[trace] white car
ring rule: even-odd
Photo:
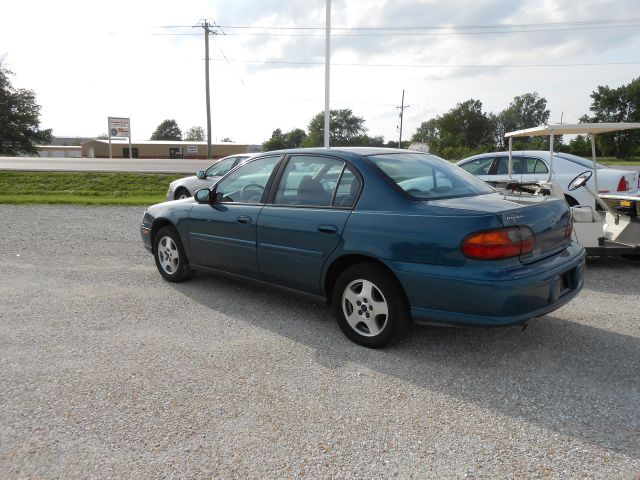
[[[217,182],[218,179],[235,167],[243,163],[253,155],[249,154],[237,154],[220,159],[203,171],[198,171],[196,175],[178,179],[170,183],[167,193],[167,201],[192,197],[194,192],[200,189],[210,187]]]
[[[596,207],[594,198],[583,188],[569,192],[568,186],[575,177],[581,173],[588,171],[593,171],[593,162],[581,157],[566,153],[554,152],[552,180],[561,186],[568,204],[572,206],[577,205]],[[508,166],[509,152],[492,152],[473,156],[462,160],[456,163],[460,167],[491,185],[509,181]],[[512,171],[511,180],[515,182],[534,182],[549,179],[549,161],[550,155],[548,151],[513,151],[512,156]],[[640,187],[640,181],[638,172],[613,169],[597,163],[598,194],[612,194],[637,195]],[[595,191],[595,176],[592,175],[586,186]]]

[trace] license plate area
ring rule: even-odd
[[[577,272],[577,267],[557,276],[550,282],[549,303],[553,303],[563,296],[571,292],[575,287],[575,280]]]

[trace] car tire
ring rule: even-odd
[[[193,276],[193,272],[189,267],[187,258],[178,233],[173,227],[168,226],[160,229],[156,234],[154,240],[154,257],[157,269],[165,280],[175,283],[179,283],[189,279]]]
[[[189,198],[192,196],[191,195],[187,189],[183,188],[180,188],[176,190],[174,197],[177,201],[179,199]]]
[[[333,307],[339,327],[347,337],[356,343],[371,348],[382,348],[389,344],[408,325],[410,317],[408,305],[405,295],[399,283],[388,271],[378,265],[367,263],[360,263],[347,268],[340,274],[335,283],[332,298]]]

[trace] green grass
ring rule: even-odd
[[[633,157],[629,159],[619,159],[615,157],[598,157],[597,159],[598,163],[609,165],[621,165],[640,166],[640,158],[636,157]]]
[[[40,172],[0,171],[0,203],[11,204],[70,204],[93,205],[148,205],[164,201],[169,183],[183,175],[120,173],[75,172]]]

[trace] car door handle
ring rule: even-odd
[[[338,227],[337,227],[333,225],[318,225],[317,230],[321,233],[330,234],[334,234],[338,232]]]
[[[246,215],[242,215],[238,217],[237,218],[237,222],[243,224],[250,225],[252,222],[252,218]]]

